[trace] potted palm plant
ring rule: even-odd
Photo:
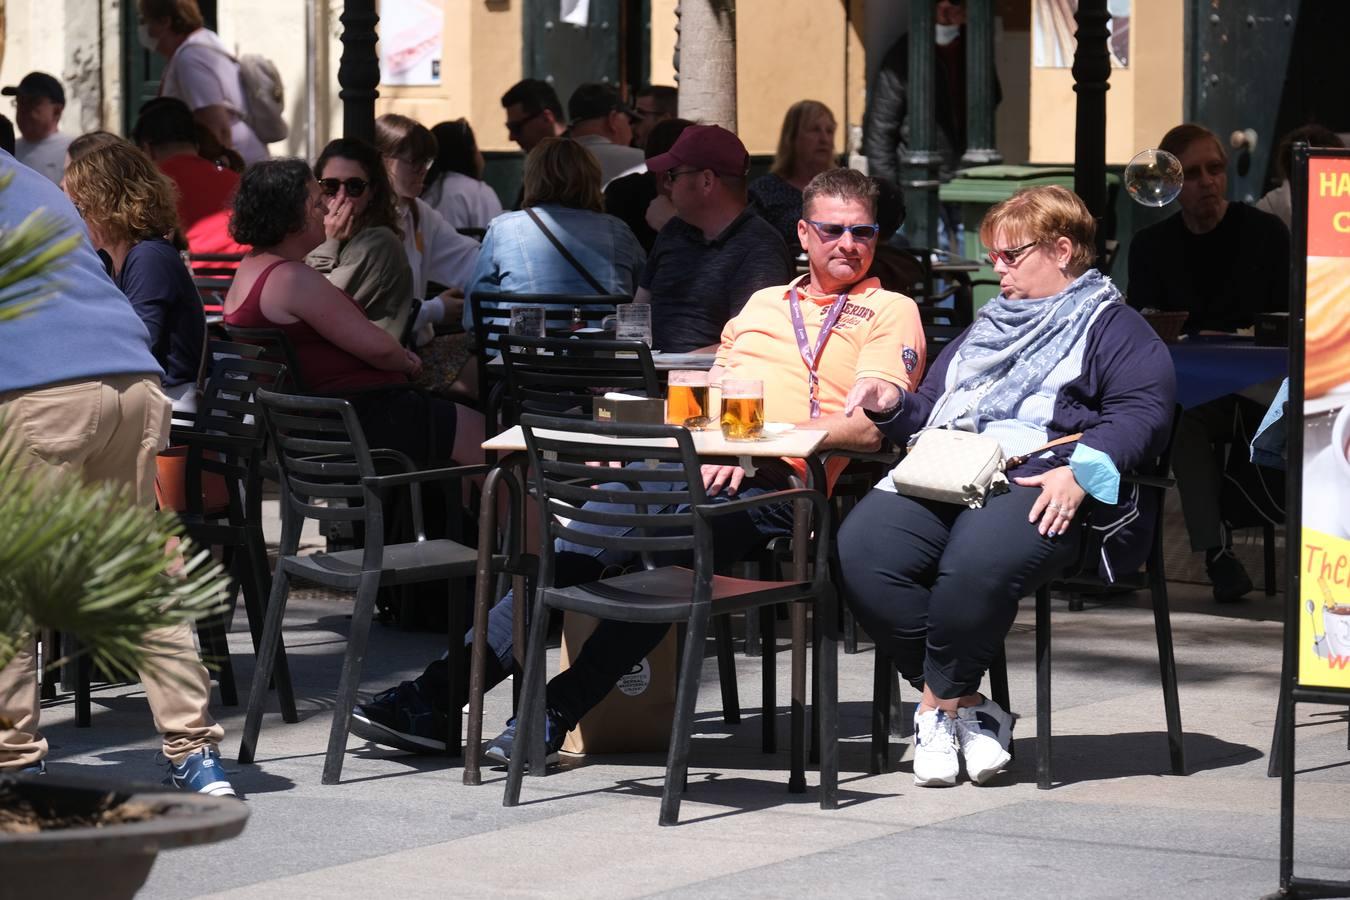
[[[37,477],[28,472],[15,441],[9,439],[0,413],[0,669],[43,628],[80,636],[81,648],[108,672],[132,675],[143,664],[154,665],[155,648],[143,639],[150,630],[196,619],[220,608],[227,581],[209,555],[182,544],[180,525],[174,515],[137,506],[126,491],[109,484],[83,484],[78,479]],[[0,779],[0,894],[18,896],[131,897],[142,886],[158,850],[227,839],[242,831],[247,809],[239,800],[114,783],[107,779],[6,776]],[[29,313],[43,300],[35,279],[55,267],[80,235],[61,239],[59,226],[36,213],[17,227],[0,233],[0,340],[6,321]]]

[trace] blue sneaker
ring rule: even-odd
[[[559,760],[559,752],[569,729],[564,726],[560,718],[550,710],[546,710],[546,732],[545,736],[546,750],[545,765],[555,765]],[[484,750],[484,756],[488,759],[503,765],[509,764],[516,733],[516,717],[509,719],[506,729],[489,743]]]
[[[214,748],[207,747],[192,753],[179,764],[169,763],[169,776],[174,787],[186,791],[202,793],[214,796],[237,796],[224,772],[218,753]]]

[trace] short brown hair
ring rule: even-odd
[[[528,153],[524,166],[524,207],[552,204],[598,212],[603,212],[602,176],[600,166],[593,154],[579,143],[567,138],[545,138]]]
[[[1225,164],[1228,158],[1226,150],[1222,142],[1216,134],[1203,126],[1193,123],[1185,123],[1174,127],[1165,134],[1157,147],[1179,158],[1192,144],[1198,141],[1207,139],[1213,142]]]
[[[204,19],[196,0],[138,0],[138,10],[142,19],[170,19],[169,27],[175,34],[186,35],[204,27]]]
[[[803,192],[802,209],[805,218],[817,197],[832,197],[846,201],[856,201],[866,205],[875,221],[877,213],[879,190],[875,181],[857,170],[846,168],[833,168],[816,175],[807,185]]]
[[[116,141],[96,148],[73,160],[64,177],[66,192],[85,220],[95,226],[104,238],[132,243],[155,237],[163,237],[178,229],[177,192],[173,182],[163,174],[144,152],[125,141]]]
[[[413,163],[429,162],[438,155],[438,146],[435,138],[429,129],[410,117],[392,113],[379,116],[375,122],[375,145],[384,157],[400,158]]]
[[[791,106],[786,113],[782,125],[776,152],[771,167],[771,173],[783,178],[791,176],[797,163],[796,140],[801,130],[822,113],[838,123],[832,112],[824,103],[813,100],[801,100]]]
[[[986,247],[993,247],[994,235],[1001,231],[1007,239],[1023,243],[1047,243],[1062,237],[1068,238],[1073,246],[1069,267],[1079,274],[1092,266],[1096,255],[1096,222],[1082,200],[1071,191],[1056,184],[1024,188],[992,207],[981,222],[979,236]]]
[[[123,138],[110,132],[99,130],[84,133],[74,138],[67,147],[67,156],[73,161],[80,158],[95,149],[114,143],[125,142]]]

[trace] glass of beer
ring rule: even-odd
[[[763,384],[762,380],[736,379],[726,378],[721,383],[721,428],[724,439],[730,441],[752,441],[761,439],[764,427]]]
[[[691,430],[702,430],[711,424],[709,400],[708,372],[696,371],[673,371],[669,373],[666,424],[681,425]]]

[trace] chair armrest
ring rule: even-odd
[[[405,453],[389,448],[372,448],[368,451],[373,460],[387,460],[395,463],[405,472],[412,472],[417,470],[417,464]]]
[[[853,462],[861,462],[894,465],[899,461],[901,455],[900,451],[891,446],[889,440],[883,438],[883,447],[877,451],[863,451],[836,449],[827,450],[818,454],[822,463],[831,459],[841,457]]]
[[[381,488],[425,483],[431,481],[455,480],[487,474],[493,468],[484,464],[455,467],[418,470],[382,476],[372,476],[363,478],[363,483],[369,486]]]
[[[1126,473],[1121,476],[1122,483],[1135,484],[1146,487],[1160,488],[1165,490],[1175,486],[1176,480],[1170,477],[1145,475]]]
[[[692,508],[701,517],[715,517],[775,503],[806,500],[812,505],[816,539],[815,570],[812,581],[818,590],[828,582],[828,563],[831,535],[829,502],[823,493],[818,490],[809,488],[791,488],[717,504],[701,504]]]
[[[236,455],[246,455],[257,447],[258,440],[229,435],[215,434],[174,426],[170,432],[170,445],[184,445]]]

